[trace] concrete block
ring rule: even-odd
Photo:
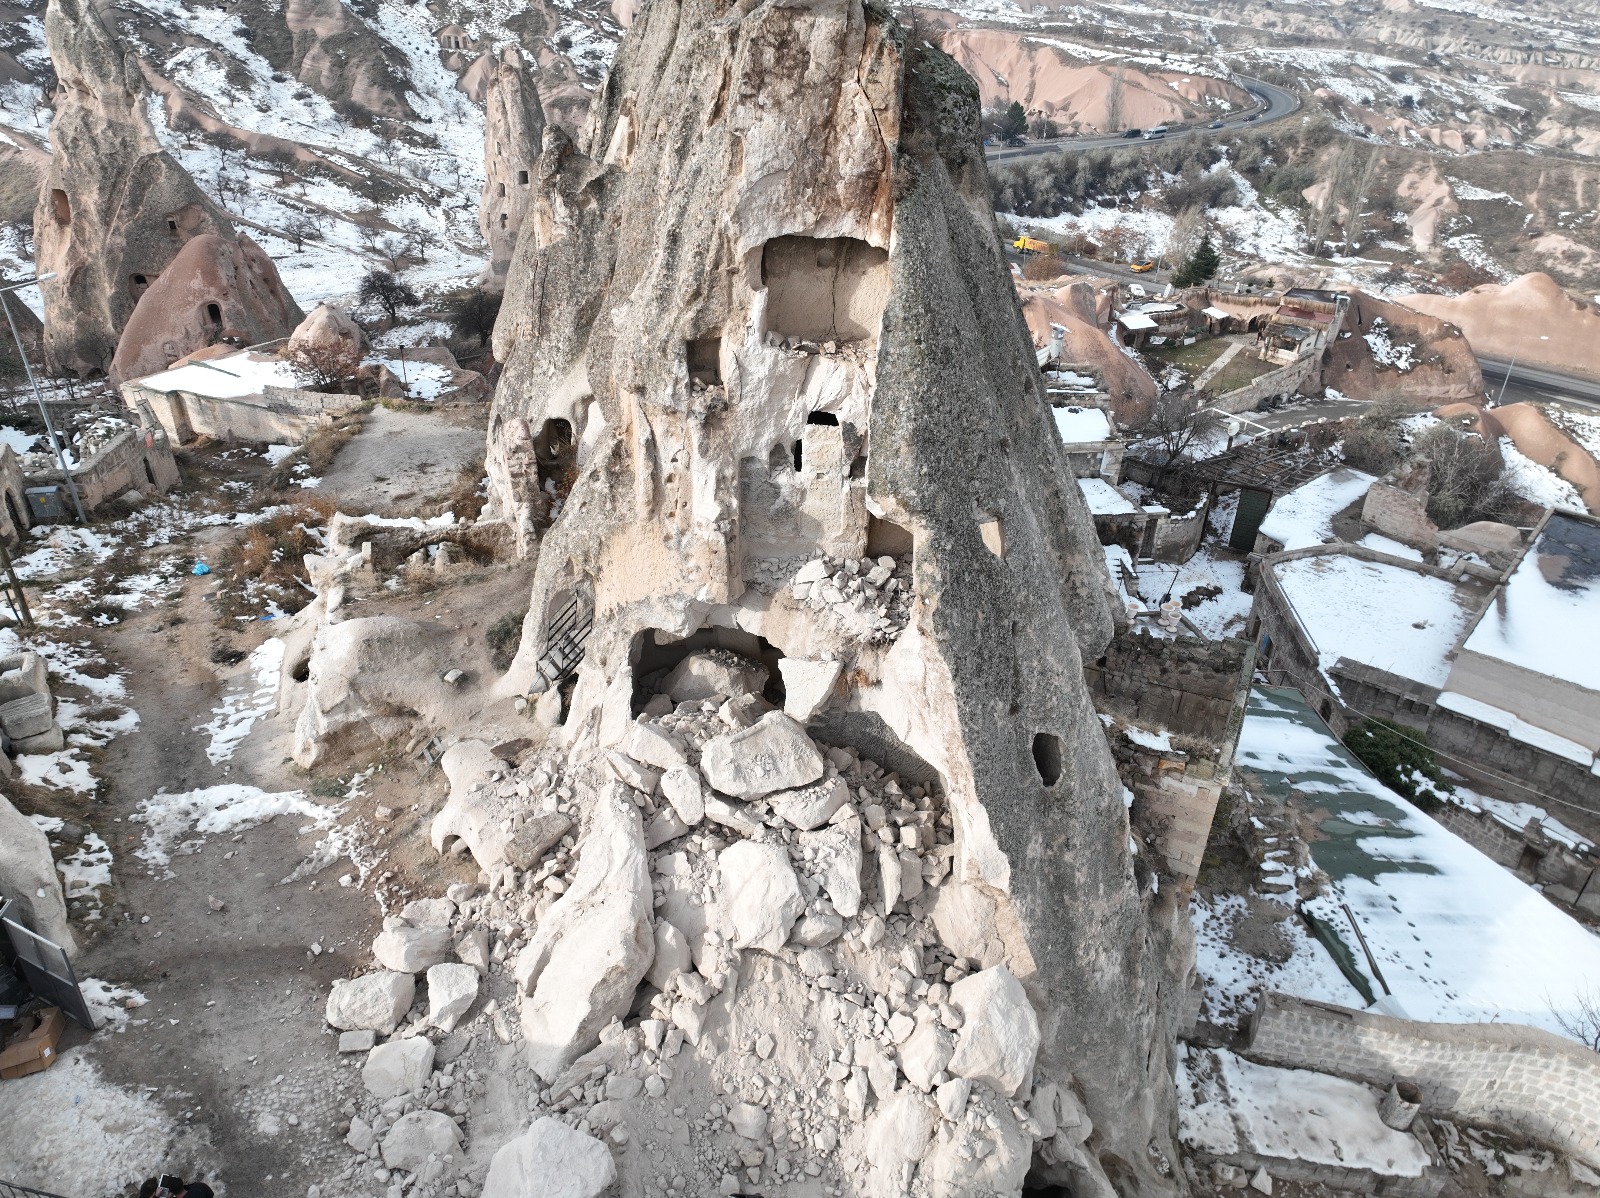
[[[52,706],[49,694],[28,693],[0,705],[0,727],[14,742],[48,733],[54,725]]]

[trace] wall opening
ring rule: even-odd
[[[499,220],[500,228],[503,230],[508,228],[508,213],[501,213]]]
[[[66,192],[61,189],[53,189],[51,193],[52,212],[55,222],[62,225],[70,224],[71,219],[70,204]]]
[[[520,170],[517,172],[518,176],[518,184],[524,186],[529,183],[529,172],[526,170]]]
[[[685,342],[685,354],[687,371],[691,381],[697,381],[707,386],[720,385],[722,381],[720,369],[721,335],[717,333]]]
[[[803,441],[797,438],[792,445],[792,459],[794,472],[798,473],[803,470]]]
[[[205,304],[205,314],[207,323],[215,331],[220,331],[222,327],[222,312],[219,304],[215,302]]]
[[[817,238],[786,236],[767,241],[762,249],[761,282],[767,290],[766,331],[782,336],[816,341],[876,339],[888,290],[887,252],[854,238]]]
[[[498,194],[503,198],[507,193],[506,185],[503,181],[498,184],[499,191]]]
[[[1034,735],[1032,743],[1032,755],[1037,772],[1045,786],[1052,787],[1059,781],[1062,771],[1062,760],[1060,739],[1054,734],[1041,732]]]
[[[978,528],[983,545],[998,559],[1004,559],[1005,550],[1003,524],[1000,518],[995,516],[979,516],[978,521]]]
[[[659,694],[675,668],[692,653],[713,650],[731,666],[740,669],[748,667],[747,677],[761,686],[760,697],[778,709],[783,706],[785,692],[779,665],[784,653],[764,638],[737,628],[705,627],[683,638],[674,638],[660,629],[647,629],[635,636],[630,651],[635,686],[631,710],[636,716]]]
[[[178,223],[175,217],[168,217],[166,221],[169,233],[173,233],[174,234],[178,232]]]
[[[813,425],[835,427],[839,427],[839,420],[836,414],[824,411],[812,411],[807,415],[806,424]]]
[[[148,459],[144,459],[142,464],[147,480],[153,488],[159,488],[158,482]]]
[[[141,296],[149,287],[149,281],[147,276],[141,273],[135,273],[130,276],[129,284],[130,294],[136,299]]]
[[[872,557],[889,556],[900,557],[913,553],[914,539],[909,531],[891,521],[874,516],[869,516],[867,539],[867,554]]]

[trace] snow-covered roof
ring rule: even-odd
[[[1364,495],[1375,479],[1372,475],[1347,467],[1341,466],[1278,498],[1260,527],[1262,533],[1288,551],[1324,543],[1333,537],[1331,518]]]
[[[1113,434],[1108,417],[1103,410],[1091,407],[1061,406],[1052,409],[1055,425],[1064,443],[1068,445],[1103,442],[1112,438]]]
[[[1444,687],[1450,668],[1446,659],[1477,608],[1478,598],[1449,580],[1397,565],[1373,562],[1338,552],[1273,563],[1272,569],[1299,622],[1316,645],[1323,670],[1329,670],[1342,658],[1435,687]]]
[[[289,364],[278,358],[246,351],[203,362],[193,362],[137,380],[137,385],[160,392],[185,392],[210,398],[231,399],[260,395],[266,386],[297,387],[297,381]]]
[[[1489,604],[1463,646],[1465,650],[1600,692],[1600,651],[1594,640],[1600,606],[1600,520],[1557,511],[1552,516],[1505,584],[1503,603]]]
[[[1117,321],[1130,330],[1151,329],[1157,327],[1155,321],[1149,316],[1141,312],[1123,312],[1117,316]]]
[[[1215,306],[1209,306],[1201,310],[1204,316],[1214,319],[1225,319],[1229,317],[1229,313]]]
[[[1148,302],[1139,305],[1139,311],[1146,313],[1161,313],[1179,311],[1180,305],[1169,302]]]
[[[1091,515],[1117,515],[1138,514],[1141,509],[1130,501],[1107,482],[1097,477],[1077,479],[1079,487]]]

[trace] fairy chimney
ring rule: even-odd
[[[545,120],[536,87],[514,51],[508,51],[506,60],[497,65],[486,94],[485,184],[480,207],[480,227],[490,252],[490,262],[481,282],[486,291],[502,292],[532,186],[533,173],[541,148]]]

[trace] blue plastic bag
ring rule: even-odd
[[[210,567],[203,562],[196,562],[193,567],[192,574],[196,576],[201,576],[208,575],[211,571]]]

